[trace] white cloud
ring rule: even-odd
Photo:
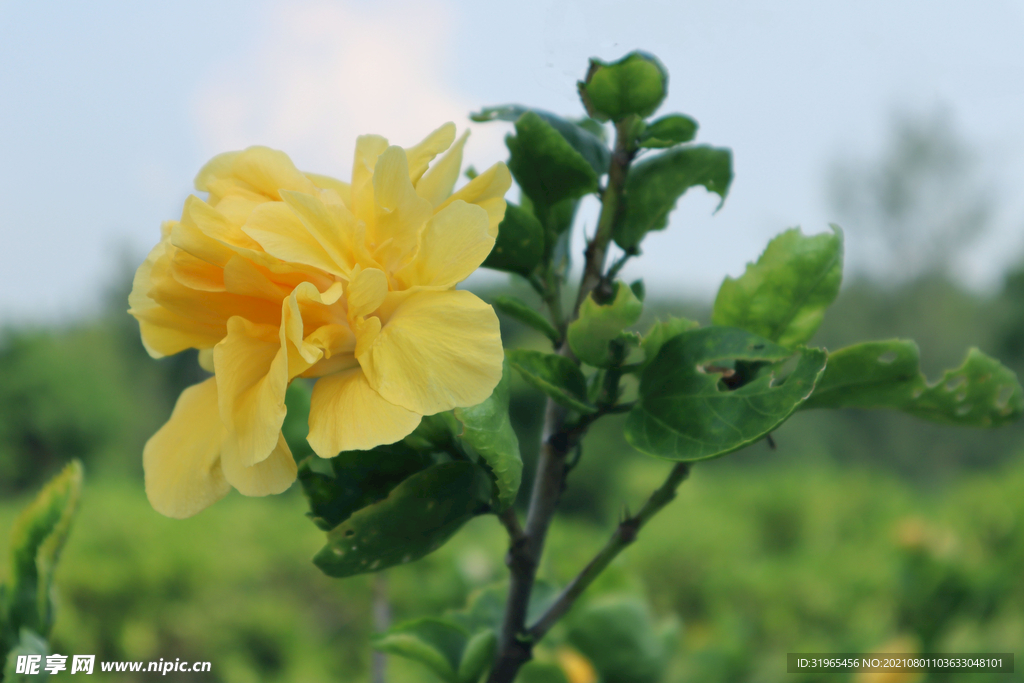
[[[267,6],[260,31],[243,51],[214,66],[195,96],[193,115],[206,156],[259,143],[287,151],[302,169],[348,178],[356,135],[378,133],[395,143],[409,147],[445,121],[454,121],[462,129],[474,104],[456,92],[448,79],[448,47],[457,39],[452,9],[441,1],[359,4],[304,0],[297,2],[278,2]],[[505,156],[495,131],[476,130],[467,158],[488,160],[485,166]]]

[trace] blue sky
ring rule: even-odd
[[[196,171],[214,153],[260,143],[286,150],[302,168],[348,178],[354,136],[373,131],[407,146],[447,119],[466,126],[465,113],[484,105],[516,101],[571,115],[580,113],[573,86],[592,55],[610,59],[638,47],[659,55],[672,74],[665,110],[689,113],[702,123],[698,139],[734,149],[736,179],[726,207],[712,217],[715,200],[699,191],[682,202],[668,230],[647,240],[648,256],[629,267],[657,289],[709,295],[725,273],[736,275],[774,233],[795,224],[817,233],[834,219],[824,199],[825,172],[836,157],[879,154],[893,111],[930,112],[942,107],[980,155],[1002,200],[993,232],[959,263],[961,274],[976,286],[992,285],[1003,268],[1024,255],[1024,31],[1024,3],[998,0],[977,3],[880,1],[763,3],[743,0],[606,2],[536,1],[497,4],[441,0],[390,2],[264,1],[34,3],[6,0],[0,2],[0,308],[0,321],[54,320],[91,311],[125,248],[140,256],[157,240],[160,221],[178,217]],[[475,126],[467,156],[479,169],[505,157],[503,125]],[[869,262],[873,255],[856,225],[845,225],[852,267]]]

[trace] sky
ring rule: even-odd
[[[1004,269],[1024,257],[1024,1],[1008,0],[910,2],[897,0],[754,2],[528,0],[504,4],[448,0],[307,0],[47,3],[0,0],[0,323],[71,320],[94,311],[125,258],[139,261],[158,239],[161,221],[178,218],[198,169],[214,154],[260,143],[284,150],[304,169],[348,179],[355,136],[375,132],[407,147],[448,119],[472,129],[466,160],[480,170],[508,156],[503,141],[509,124],[470,124],[466,114],[483,106],[515,102],[575,117],[582,113],[574,88],[592,56],[612,60],[637,47],[656,54],[670,71],[669,95],[660,111],[688,113],[700,122],[699,141],[733,148],[735,179],[725,206],[715,214],[717,198],[695,189],[681,201],[666,231],[650,236],[623,276],[645,278],[650,289],[679,295],[712,296],[723,275],[738,275],[776,232],[799,224],[807,233],[821,232],[836,218],[825,196],[827,172],[835,160],[881,156],[894,114],[944,111],[981,160],[997,204],[992,230],[957,263],[957,272],[971,287],[995,287]],[[863,226],[845,224],[849,269],[868,268],[873,257]],[[576,252],[596,222],[596,201],[581,206]]]

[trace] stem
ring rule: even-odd
[[[514,537],[505,561],[510,570],[510,585],[495,663],[487,683],[512,683],[520,667],[532,657],[533,638],[526,631],[526,620],[529,600],[542,554],[547,532],[565,484],[567,456],[579,442],[588,427],[602,412],[581,419],[572,424],[566,424],[567,410],[549,399],[546,407],[542,442],[525,527],[521,538]],[[632,121],[630,117],[616,124],[617,138],[610,166],[608,184],[602,196],[602,206],[597,231],[586,249],[586,261],[577,299],[570,318],[564,319],[561,309],[560,289],[555,278],[548,274],[546,303],[556,326],[564,336],[568,324],[577,318],[580,304],[601,281],[606,253],[611,240],[629,165],[635,153],[630,132]],[[557,353],[576,360],[564,340]]]
[[[604,548],[593,558],[577,577],[570,582],[543,616],[527,632],[533,641],[540,640],[557,621],[570,610],[575,601],[624,549],[635,541],[640,529],[663,508],[675,498],[679,485],[688,477],[690,468],[688,463],[679,463],[674,466],[666,480],[651,496],[638,513],[621,521]]]
[[[373,579],[373,594],[372,607],[374,630],[380,634],[390,628],[391,622],[390,605],[388,592],[387,575],[383,572],[378,572]],[[386,683],[387,657],[385,653],[375,650],[372,655],[372,683]]]
[[[579,308],[588,295],[601,283],[607,249],[612,238],[614,227],[619,215],[622,194],[624,190],[628,168],[636,152],[630,133],[634,117],[630,116],[616,123],[616,142],[609,168],[608,182],[601,199],[602,207],[596,232],[585,253],[586,258],[585,267],[572,319],[577,317]]]

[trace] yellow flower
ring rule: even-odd
[[[191,348],[200,349],[200,361],[215,376],[183,391],[168,422],[145,444],[144,457],[147,496],[156,510],[173,518],[193,515],[235,488],[247,496],[283,492],[296,478],[296,466],[281,432],[286,387],[296,377],[318,378],[311,397],[308,443],[321,458],[398,441],[415,429],[422,416],[479,403],[487,398],[501,377],[502,352],[497,318],[489,305],[455,286],[479,266],[493,247],[511,178],[500,162],[452,195],[462,162],[465,134],[453,145],[455,126],[449,122],[410,149],[392,146],[381,136],[358,137],[351,184],[297,170],[286,154],[259,146],[215,157],[198,173],[195,186],[210,199],[187,198],[180,221],[164,223],[162,239],[136,273],[129,302],[149,354],[157,358]],[[431,167],[434,157],[447,149],[447,153]]]

